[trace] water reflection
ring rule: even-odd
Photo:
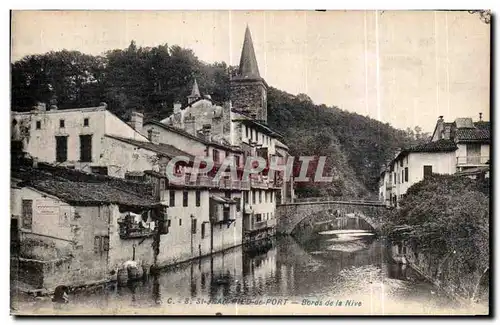
[[[69,305],[106,311],[129,307],[142,308],[168,307],[172,302],[191,303],[197,299],[233,299],[265,297],[287,298],[300,300],[306,297],[351,297],[355,292],[366,293],[367,288],[376,280],[387,285],[398,286],[394,297],[383,298],[396,300],[403,297],[409,301],[421,303],[424,299],[435,299],[430,294],[432,286],[421,279],[407,267],[389,262],[383,241],[375,236],[355,236],[345,241],[335,241],[335,236],[320,236],[300,244],[291,237],[275,239],[258,247],[238,247],[212,256],[182,264],[164,270],[159,274],[146,280],[132,283],[125,287],[112,286],[99,292],[93,293],[84,292],[72,296]],[[20,308],[33,309],[52,306],[50,302],[24,300],[19,297]]]

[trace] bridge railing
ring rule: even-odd
[[[352,199],[347,199],[339,197],[330,197],[326,196],[328,197],[316,197],[298,198],[294,199],[294,203],[310,203],[317,202],[336,201],[340,201],[348,203],[353,203],[374,204],[381,204],[385,203],[383,201],[375,200]]]

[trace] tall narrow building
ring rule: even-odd
[[[260,75],[251,35],[248,25],[245,32],[244,42],[241,55],[239,68],[236,76],[232,77],[231,82],[231,101],[233,109],[249,115],[254,119],[267,123],[267,91],[268,85]]]

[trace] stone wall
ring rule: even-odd
[[[231,81],[231,100],[233,108],[242,111],[249,110],[249,114],[256,113],[256,118],[263,120],[267,122],[267,110],[263,110],[263,104],[265,101],[263,94],[266,90],[264,84],[260,81]]]

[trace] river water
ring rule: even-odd
[[[33,298],[21,295],[14,297],[12,303],[16,313],[55,314],[67,313],[88,314],[116,313],[123,314],[214,314],[218,312],[225,314],[332,314],[352,315],[367,314],[373,315],[396,314],[467,314],[475,312],[459,305],[416,274],[411,268],[391,262],[388,256],[384,240],[365,230],[346,231],[332,231],[315,235],[300,243],[291,237],[274,239],[256,250],[239,247],[203,259],[182,264],[162,271],[159,275],[121,287],[110,285],[92,292],[82,292],[70,294],[70,303],[63,305],[54,303],[48,298]]]

